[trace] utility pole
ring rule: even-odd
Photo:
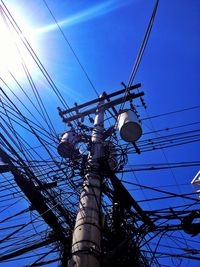
[[[100,267],[101,241],[101,188],[102,178],[100,170],[100,160],[103,156],[104,123],[104,110],[102,96],[100,96],[95,118],[93,130],[91,140],[91,148],[89,153],[83,185],[82,192],[80,196],[79,209],[77,214],[76,221],[73,234],[72,245],[72,256],[69,262],[69,267]]]
[[[84,166],[84,180],[79,202],[75,225],[72,237],[72,243],[71,254],[68,263],[68,267],[91,267],[110,266],[115,266],[107,264],[123,264],[125,258],[130,259],[125,255],[128,251],[122,253],[122,258],[120,253],[116,253],[124,243],[124,240],[115,244],[110,244],[107,238],[106,225],[102,226],[101,206],[102,191],[107,187],[102,187],[103,177],[109,178],[113,186],[113,190],[119,193],[119,202],[124,202],[123,208],[129,212],[132,207],[140,214],[138,215],[145,224],[150,222],[146,215],[126,191],[120,182],[117,177],[113,176],[114,169],[111,169],[107,161],[110,159],[115,161],[116,154],[112,150],[113,146],[108,147],[106,139],[112,136],[115,131],[114,127],[117,117],[120,116],[120,121],[123,120],[120,125],[120,136],[123,131],[122,139],[125,136],[124,140],[133,143],[140,137],[140,131],[138,131],[139,123],[136,116],[133,111],[121,110],[121,106],[127,102],[145,95],[141,92],[135,93],[131,91],[138,88],[142,85],[137,83],[136,85],[116,91],[109,94],[103,93],[100,97],[81,104],[74,103],[74,107],[64,110],[58,108],[59,114],[64,122],[70,127],[70,130],[64,133],[58,146],[58,153],[63,157],[71,161],[84,159],[81,153],[78,157],[77,148],[79,142],[85,142],[87,145],[88,153],[87,162]],[[91,123],[90,114],[96,113],[93,129],[91,134],[91,138],[83,131],[90,132],[91,128],[83,124],[85,117],[88,117]],[[113,126],[104,131],[104,111],[109,111],[113,120]],[[106,159],[104,151],[106,148],[110,158]],[[118,184],[122,186],[118,189]],[[72,125],[73,121],[77,124]],[[110,233],[112,238],[112,230]],[[129,203],[124,203],[128,200]]]

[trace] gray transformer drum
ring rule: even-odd
[[[138,140],[141,137],[142,133],[142,129],[139,121],[137,116],[134,111],[130,109],[130,110],[122,110],[118,117],[118,126],[121,138],[125,141],[128,142],[134,142]]]
[[[73,131],[68,131],[70,132],[65,132],[62,136],[59,144],[57,150],[59,155],[64,158],[74,158],[78,157],[80,153],[78,148],[76,147],[79,140],[78,135]]]

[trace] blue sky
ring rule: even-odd
[[[121,82],[127,83],[153,9],[155,1],[135,0],[121,1],[117,0],[101,1],[76,1],[46,0],[59,25],[85,69],[96,90],[100,94],[104,91],[111,93],[121,88]],[[151,35],[135,79],[135,83],[142,83],[141,91],[145,93],[144,98],[147,108],[147,112],[142,108],[140,102],[136,101],[141,119],[164,113],[185,109],[199,105],[199,83],[200,53],[199,49],[200,39],[200,0],[161,0],[159,4]],[[83,72],[69,47],[68,43],[64,39],[48,10],[42,0],[29,1],[5,0],[4,2],[29,39],[33,48],[48,71],[69,106],[76,102],[81,103],[96,98],[96,93]],[[122,178],[127,181],[144,184],[153,187],[159,186],[176,193],[188,193],[193,192],[190,182],[198,170],[198,166],[178,169],[150,172],[137,172],[134,176],[126,175]],[[158,137],[179,132],[198,130],[198,124],[162,132],[157,135],[144,135],[151,131],[175,127],[198,122],[199,118],[199,109],[197,108],[167,116],[163,116],[155,119],[142,121],[142,125],[144,134],[138,145],[148,138]],[[193,143],[182,146],[178,146],[162,150],[130,155],[128,165],[140,164],[194,161],[199,159],[199,143]],[[29,65],[30,69],[45,105],[56,129],[57,134],[61,134],[66,128],[57,112],[57,106],[62,106],[35,65]],[[156,193],[147,191],[135,190],[134,186],[127,186],[137,200],[156,197]],[[161,202],[141,203],[143,209],[154,209],[165,206],[174,206],[173,201],[168,200]],[[14,84],[10,76],[0,73],[6,83],[11,84],[14,91],[25,102],[26,96],[20,93],[18,86]],[[35,96],[28,89],[27,79],[21,75],[20,82],[26,89],[31,98]],[[184,260],[181,266],[197,266],[195,262]],[[27,140],[31,139],[22,129],[17,128]],[[172,264],[167,260],[162,261],[166,264]],[[37,146],[37,141],[33,139],[33,144]],[[184,201],[176,200],[178,205]],[[17,266],[11,262],[8,266]],[[1,80],[1,86],[6,86]],[[167,184],[172,186],[166,188]]]

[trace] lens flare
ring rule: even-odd
[[[2,7],[0,7],[0,34],[1,38],[0,45],[0,73],[1,77],[6,77],[10,74],[8,73],[14,73],[12,74],[17,75],[18,79],[24,78],[25,77],[25,73],[24,68],[26,67],[32,72],[34,68],[34,62],[29,52],[25,46],[23,42],[23,37],[21,33],[17,32],[4,13]],[[29,36],[31,32],[29,28]]]

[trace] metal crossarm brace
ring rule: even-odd
[[[104,109],[105,110],[110,108],[114,106],[122,103],[131,99],[134,99],[143,96],[144,94],[145,93],[141,92],[137,94],[131,93],[133,94],[129,94],[125,97],[121,97],[112,101],[106,103],[101,105],[100,108],[103,107]],[[73,116],[67,118],[63,118],[63,121],[67,123],[78,119],[91,114],[96,112],[96,107],[91,109],[90,109],[86,111],[79,113]]]
[[[75,107],[62,111],[59,108],[59,114],[61,117],[66,114],[71,113],[71,112],[76,111],[80,109],[88,106],[99,102],[99,98],[97,98],[95,99],[79,105],[78,106],[75,102]],[[130,91],[138,88],[142,86],[141,85],[140,83],[137,84],[129,87],[115,92],[110,94],[102,95],[101,98],[102,101],[108,99],[106,98],[110,98],[118,95],[121,94],[125,93],[128,89],[129,93]]]

